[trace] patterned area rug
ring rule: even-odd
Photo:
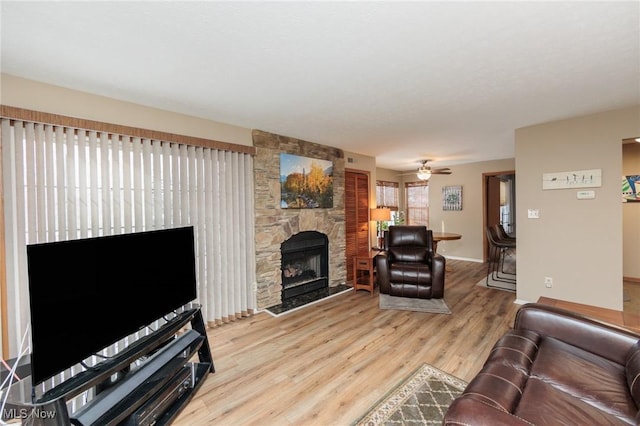
[[[409,298],[392,296],[385,294],[379,294],[379,305],[380,309],[387,309],[404,310],[420,312],[447,314],[451,314],[450,310],[443,299],[429,299]]]
[[[466,387],[467,383],[436,368],[427,364],[424,364],[398,385],[353,425],[358,426],[401,425],[441,425],[443,417],[449,405]]]

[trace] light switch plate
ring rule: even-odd
[[[585,191],[577,191],[577,199],[594,199],[595,197],[595,191],[591,190],[587,190]]]
[[[538,219],[540,217],[539,214],[539,209],[528,209],[528,218],[534,219]]]

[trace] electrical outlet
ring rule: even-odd
[[[546,288],[551,288],[553,284],[553,278],[551,277],[546,277],[545,276],[544,281]]]

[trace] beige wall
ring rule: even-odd
[[[622,207],[623,213],[623,277],[636,280],[640,280],[640,203],[623,203]],[[640,175],[640,143],[623,144],[623,175]]]
[[[622,311],[622,210],[620,182],[622,171],[621,140],[640,134],[640,106],[528,127],[516,130],[515,146],[517,178],[516,193],[518,208],[516,213],[518,248],[517,274],[518,278],[517,298],[522,301],[534,301],[543,296]],[[602,168],[602,187],[594,188],[595,200],[577,200],[576,189],[542,190],[542,173],[560,172]],[[527,209],[540,209],[540,219],[527,219]],[[553,288],[545,288],[544,277],[553,277]]]
[[[483,214],[483,173],[510,171],[515,170],[515,159],[510,159],[499,160],[464,164],[450,167],[452,175],[433,175],[429,182],[429,227],[435,231],[441,231],[457,233],[462,235],[462,240],[444,241],[438,244],[438,252],[449,258],[483,262],[483,237],[484,233]],[[462,211],[442,211],[442,187],[447,186],[456,186],[461,184],[463,193]]]
[[[408,173],[406,172],[399,172],[394,170],[382,168],[377,168],[376,171],[377,175],[377,179],[390,182],[400,182],[402,177],[400,174],[403,173]]]
[[[149,107],[50,85],[5,74],[0,74],[0,104],[84,119],[196,137],[249,146],[253,144],[251,130],[244,128]]]

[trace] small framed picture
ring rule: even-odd
[[[444,186],[442,189],[442,205],[444,211],[462,211],[462,186]]]

